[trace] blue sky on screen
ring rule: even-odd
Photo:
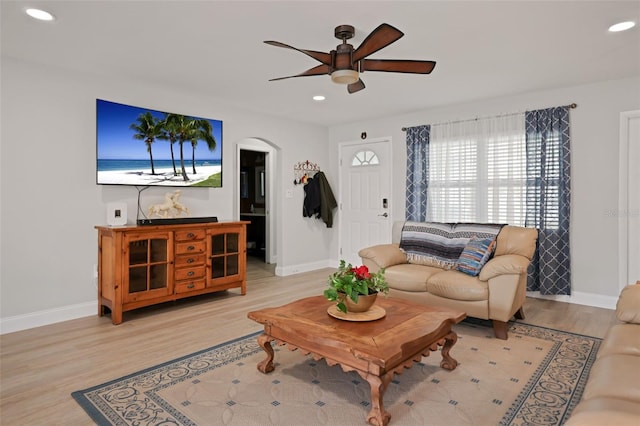
[[[97,99],[97,159],[150,159],[144,141],[134,139],[135,131],[130,129],[131,124],[136,123],[139,115],[148,111],[155,117],[162,119],[165,113],[158,111],[111,102]],[[216,141],[216,151],[210,151],[204,141],[199,141],[196,148],[196,160],[220,160],[222,151],[222,124],[221,120],[207,119],[211,124],[213,129],[212,133]],[[170,142],[159,140],[152,144],[152,151],[154,159],[162,160],[171,159],[170,148]],[[191,143],[185,143],[183,148],[185,159],[191,159]],[[179,160],[179,144],[174,144],[174,156]]]

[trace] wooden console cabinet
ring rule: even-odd
[[[98,316],[104,315],[107,307],[111,312],[112,324],[121,324],[123,312],[142,307],[202,294],[240,288],[241,294],[246,295],[246,226],[248,222],[199,223],[172,225],[117,227],[97,226],[98,234]]]

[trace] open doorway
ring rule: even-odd
[[[278,221],[276,217],[277,201],[277,193],[273,190],[278,184],[278,177],[276,173],[279,150],[276,146],[265,140],[258,138],[245,138],[236,143],[236,179],[234,216],[241,220],[245,220],[251,224],[247,227],[248,235],[247,278],[260,279],[266,275],[271,276],[275,275],[278,253]]]
[[[247,230],[247,257],[256,258],[266,263],[267,259],[267,195],[267,164],[268,152],[256,151],[245,149],[240,149],[240,162],[239,191],[240,195],[239,204],[240,220],[248,221]]]

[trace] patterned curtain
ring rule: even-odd
[[[529,270],[527,289],[531,291],[539,291],[544,295],[569,295],[571,290],[569,227],[570,205],[570,152],[569,107],[554,107],[556,108],[525,112],[527,164],[526,205],[525,226],[534,227],[539,230],[538,246]]]
[[[412,127],[406,129],[407,161],[406,194],[406,220],[413,221],[425,221],[426,219],[429,158],[429,149],[430,125],[424,125],[420,126]]]

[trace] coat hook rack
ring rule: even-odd
[[[314,163],[307,160],[302,162],[298,162],[294,167],[294,185],[302,184],[306,184],[310,178],[312,178],[317,172],[321,171],[320,167],[315,163]]]

